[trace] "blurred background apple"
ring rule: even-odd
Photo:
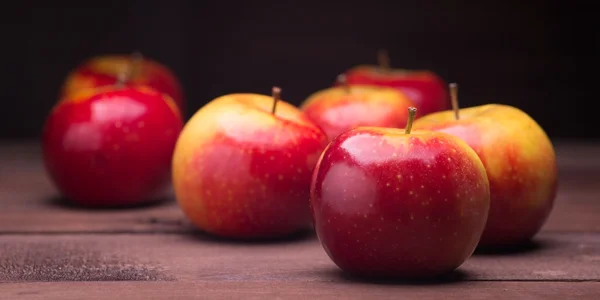
[[[157,90],[170,96],[182,111],[185,109],[183,94],[180,82],[169,68],[158,62],[145,57],[140,52],[135,52],[129,55],[121,54],[104,54],[96,56],[86,60],[69,73],[62,87],[61,94],[61,98],[67,97],[72,94],[82,89],[106,86],[115,84],[121,74],[127,74],[126,85],[137,86],[144,85],[149,86]]]

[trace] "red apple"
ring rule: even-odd
[[[323,129],[331,140],[341,133],[359,126],[369,126],[403,128],[406,124],[408,107],[413,106],[413,102],[402,93],[395,89],[385,87],[365,85],[342,85],[321,90],[310,95],[300,106],[306,116]],[[341,79],[343,83],[343,75]]]
[[[184,112],[185,106],[185,102],[182,89],[178,79],[168,67],[156,61],[143,57],[138,52],[131,55],[122,55],[112,54],[93,57],[85,61],[69,73],[63,85],[61,92],[61,98],[67,97],[73,93],[82,89],[113,85],[117,82],[120,74],[126,73],[130,74],[127,85],[136,86],[140,85],[145,86],[149,86],[172,97],[179,108]]]
[[[491,205],[489,218],[480,243],[479,247],[497,250],[520,246],[530,241],[539,231],[549,216],[556,196],[558,179],[556,158],[552,143],[540,125],[525,112],[515,107],[499,104],[490,104],[458,109],[457,90],[456,84],[452,84],[454,110],[435,113],[417,120],[414,125],[415,129],[432,130],[452,134],[466,141],[477,153],[486,168],[491,190]]]
[[[487,219],[490,199],[488,181],[483,164],[472,149],[463,141],[451,135],[432,131],[410,131],[415,112],[413,107],[406,130],[375,127],[360,127],[341,134],[329,144],[320,157],[312,179],[310,205],[317,235],[326,252],[336,265],[348,273],[363,277],[382,277],[408,279],[420,279],[437,277],[456,269],[471,256],[481,236]]]
[[[448,92],[445,81],[435,73],[429,70],[392,69],[389,64],[389,59],[386,53],[381,51],[379,55],[379,65],[358,65],[344,72],[347,83],[351,85],[357,84],[364,85],[375,85],[395,88],[401,91],[405,94],[414,102],[417,109],[418,109],[417,118],[424,115],[435,112],[445,110],[450,108]],[[335,84],[340,84],[339,81]]]
[[[310,228],[310,219],[308,203],[311,174],[318,158],[328,141],[324,132],[307,118],[299,109],[288,103],[279,99],[279,91],[276,87],[272,96],[247,93],[230,94],[216,98],[198,110],[186,124],[177,142],[172,166],[174,189],[178,203],[189,220],[202,231],[225,238],[245,239],[277,238]]]
[[[170,170],[172,155],[178,134],[183,126],[182,118],[176,105],[170,97],[151,88],[142,86],[128,87],[114,85],[76,92],[56,104],[47,118],[43,131],[43,154],[44,162],[50,177],[63,195],[74,203],[92,207],[109,206],[128,206],[151,202],[162,199],[170,186]]]

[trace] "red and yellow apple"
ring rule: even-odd
[[[369,126],[403,128],[406,124],[408,107],[413,106],[413,102],[405,95],[397,90],[391,88],[368,85],[342,85],[321,90],[312,94],[299,106],[305,115],[324,130],[330,140],[344,132],[359,126]]]
[[[51,179],[63,196],[75,203],[86,206],[128,206],[162,200],[170,188],[170,171],[172,155],[178,135],[183,125],[181,114],[173,100],[168,96],[148,87],[143,86],[127,87],[114,85],[97,88],[92,88],[75,92],[55,105],[44,124],[42,142],[44,164]]]
[[[66,98],[73,93],[82,89],[94,88],[113,85],[117,82],[120,75],[125,73],[129,74],[126,84],[132,86],[148,86],[168,95],[174,100],[180,110],[184,111],[185,107],[185,102],[182,88],[178,79],[172,71],[166,66],[156,61],[142,56],[138,53],[130,55],[109,54],[93,57],[85,61],[69,73],[62,87],[60,99]]]
[[[336,265],[348,273],[360,276],[417,279],[437,277],[454,270],[464,263],[475,250],[485,226],[490,203],[490,191],[485,169],[477,154],[462,140],[454,136],[440,132],[411,130],[412,115],[406,129],[371,127],[359,127],[341,134],[330,143],[320,157],[313,175],[311,186],[310,206],[317,235],[326,252]]]
[[[417,118],[430,113],[445,110],[450,108],[448,91],[446,84],[442,78],[432,71],[428,70],[411,70],[407,69],[391,68],[389,64],[389,58],[385,52],[380,52],[379,57],[379,65],[357,65],[344,72],[345,78],[348,85],[373,85],[389,87],[397,89],[407,95],[409,99],[413,101],[418,110],[417,114]],[[342,85],[338,80],[335,84]]]
[[[307,118],[299,109],[279,98],[278,90],[274,89],[273,96],[249,93],[228,94],[214,99],[197,111],[186,124],[177,142],[172,166],[174,189],[177,201],[187,217],[198,229],[216,236],[235,239],[252,239],[277,238],[311,228],[308,205],[310,178],[318,157],[328,141],[324,132]]]
[[[432,130],[451,134],[461,138],[475,150],[486,168],[491,190],[491,205],[489,218],[480,243],[480,248],[500,249],[520,246],[533,238],[544,224],[552,209],[557,190],[557,167],[554,149],[550,140],[540,125],[525,112],[513,106],[493,103],[479,106],[450,110],[432,114],[415,121],[414,128],[421,130]]]

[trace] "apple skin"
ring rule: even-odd
[[[309,229],[311,224],[308,206],[310,179],[318,157],[329,141],[324,132],[304,116],[298,108],[282,100],[278,101],[275,114],[270,113],[274,98],[270,96],[248,93],[226,95],[216,98],[198,110],[185,125],[176,146],[172,167],[175,194],[180,207],[190,221],[199,229],[214,236],[229,239],[250,240],[278,238]]]
[[[353,85],[346,88],[342,86],[333,87],[318,91],[309,96],[300,106],[301,110],[315,123],[323,129],[331,140],[341,133],[359,126],[369,126],[402,128],[406,125],[408,107],[415,105],[407,96],[395,89],[385,87],[362,85]]]
[[[78,66],[68,74],[62,87],[60,98],[65,98],[74,92],[83,89],[114,85],[117,81],[120,74],[127,71],[135,57],[130,55],[110,54],[90,58]],[[181,111],[185,111],[185,101],[182,88],[178,79],[170,69],[164,65],[156,61],[147,58],[143,58],[139,67],[139,72],[131,78],[128,79],[126,84],[132,86],[149,86],[157,90],[170,96],[175,102]]]
[[[553,208],[558,186],[557,164],[553,145],[544,131],[536,121],[520,109],[511,106],[499,104],[488,104],[460,109],[460,120],[455,120],[453,111],[438,112],[415,121],[413,129],[432,130],[448,133],[461,138],[475,150],[486,168],[491,190],[491,205],[489,218],[480,243],[480,248],[499,249],[518,247],[531,240],[543,226]]]
[[[407,135],[400,129],[361,127],[343,133],[330,143],[320,157],[312,179],[310,204],[315,230],[326,252],[336,265],[348,273],[362,277],[371,277],[405,279],[420,279],[441,276],[457,268],[472,255],[484,229],[488,213],[490,199],[488,182],[483,164],[472,149],[461,140],[448,134],[424,131],[414,131]]]
[[[374,85],[388,87],[397,89],[406,94],[411,101],[413,101],[417,109],[417,118],[434,112],[446,110],[450,108],[450,98],[447,86],[443,79],[433,72],[426,70],[416,70],[396,69],[386,70],[377,66],[365,65],[359,65],[344,72],[346,82],[350,85]],[[341,84],[336,80],[336,85]]]
[[[149,87],[140,86],[119,88],[113,85],[99,88],[83,90],[57,103],[48,116],[43,128],[42,145],[44,163],[50,177],[61,193],[69,200],[82,206],[99,207],[116,207],[140,205],[161,200],[170,187],[170,165],[175,144],[183,123],[180,112],[171,98]]]

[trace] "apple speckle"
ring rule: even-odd
[[[390,185],[389,181],[387,184],[386,182],[386,186],[389,187]]]
[[[123,127],[123,132],[125,133],[129,133],[130,131],[129,127]]]
[[[114,144],[116,145],[113,145],[113,148],[115,151],[120,149],[120,146],[118,144]]]
[[[140,121],[137,123],[137,127],[139,128],[143,128],[145,126],[145,122],[144,121]]]
[[[414,220],[414,216],[411,212],[410,217],[411,218],[409,219]]]
[[[274,156],[270,156],[270,160],[273,161],[275,160],[275,157]]]
[[[420,186],[422,190],[423,189],[426,187],[423,185]]]
[[[367,218],[367,214],[364,214],[363,217],[366,218]]]
[[[284,178],[284,176],[282,175],[278,175],[278,179],[281,180],[285,179]]]
[[[441,176],[443,177],[441,178],[446,179],[446,176],[444,175]]]
[[[297,171],[300,175],[302,173],[302,169],[301,168],[297,168]]]
[[[373,206],[373,204],[371,203],[369,203],[369,207],[372,208]]]
[[[415,193],[413,191],[409,191],[409,195],[413,195]]]
[[[122,124],[122,122],[121,121],[117,121],[116,123],[115,121],[115,127],[117,128],[121,128]]]
[[[206,190],[206,195],[208,196],[212,195],[212,194],[211,190]]]

